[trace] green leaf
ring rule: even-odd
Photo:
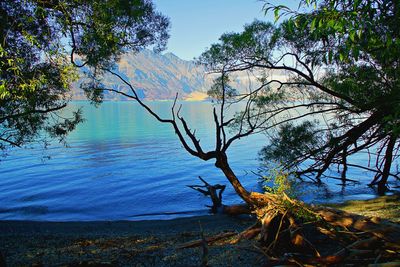
[[[345,57],[344,53],[340,52],[339,55],[339,59],[340,61],[344,61]]]
[[[288,28],[288,31],[291,33],[295,32],[294,31],[294,24],[293,20],[288,20],[287,24]]]
[[[317,21],[317,18],[314,18],[311,23],[310,30],[312,32],[315,30]]]
[[[355,31],[351,31],[349,34],[349,37],[352,42],[356,42],[355,41],[356,32]]]
[[[295,25],[298,29],[300,24],[300,23],[299,19],[295,19],[294,22]]]
[[[275,22],[279,19],[279,7],[275,8],[274,12]]]
[[[7,97],[8,95],[9,97],[9,92],[7,90],[5,82],[1,82],[0,85],[0,99],[3,99]]]
[[[324,20],[322,19],[320,19],[318,24],[318,28],[322,29],[324,25]]]
[[[359,29],[357,32],[358,38],[361,39],[362,35],[363,31],[362,33],[362,29]]]

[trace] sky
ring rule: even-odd
[[[170,18],[171,27],[170,32],[170,38],[168,42],[168,47],[166,52],[171,52],[183,59],[190,60],[198,56],[214,43],[218,42],[218,38],[224,33],[229,32],[238,32],[242,31],[244,25],[250,23],[256,19],[273,22],[273,14],[264,15],[263,8],[264,2],[257,0],[153,0],[157,10],[166,16]],[[292,0],[279,1],[279,4],[285,4],[285,2],[297,2]]]

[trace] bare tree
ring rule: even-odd
[[[232,88],[227,85],[228,80],[226,75],[222,75],[216,82],[213,88],[218,95],[218,104],[214,105],[213,110],[213,118],[215,130],[215,145],[213,150],[205,151],[200,141],[196,135],[196,130],[191,128],[185,118],[179,114],[183,106],[178,104],[178,93],[171,106],[171,114],[169,118],[165,118],[154,112],[145,102],[141,100],[136,90],[132,84],[118,73],[110,69],[103,69],[103,71],[115,76],[126,86],[130,89],[130,93],[126,93],[115,89],[107,88],[97,88],[98,91],[110,91],[124,96],[135,101],[159,122],[171,125],[183,147],[188,153],[202,160],[207,161],[211,160],[215,161],[215,165],[224,175],[233,187],[235,191],[247,204],[252,205],[257,204],[257,198],[253,193],[246,190],[229,164],[228,154],[228,150],[235,141],[250,135],[261,131],[267,120],[258,109],[252,107],[256,105],[257,91],[246,96],[242,95],[231,94]],[[227,117],[226,111],[229,107],[245,100],[246,102],[245,106],[238,116]],[[236,125],[236,131],[232,134],[227,128]]]

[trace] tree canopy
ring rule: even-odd
[[[151,46],[158,51],[165,47],[168,36],[169,20],[156,11],[150,0],[115,0],[97,1],[75,0],[31,0],[17,1],[9,0],[0,2],[0,150],[4,150],[12,146],[20,146],[37,141],[43,141],[46,136],[63,139],[82,119],[81,112],[76,110],[70,118],[61,117],[59,111],[64,108],[70,99],[69,93],[72,83],[78,79],[77,69],[85,67],[88,77],[82,86],[93,100],[101,100],[101,91],[97,90],[99,78],[105,69],[115,64],[121,54],[130,51],[136,52],[145,47]]]
[[[245,71],[255,74],[261,86],[242,95],[241,99],[255,99],[251,108],[254,114],[262,114],[268,120],[255,128],[268,131],[271,137],[270,144],[263,149],[263,155],[266,160],[274,159],[282,164],[286,169],[294,171],[301,177],[307,176],[317,182],[321,182],[321,176],[329,175],[329,168],[337,165],[341,171],[341,179],[345,182],[351,180],[346,177],[348,167],[355,167],[374,172],[375,176],[371,184],[377,184],[380,192],[384,192],[389,176],[399,178],[393,167],[394,158],[398,157],[400,107],[399,72],[400,38],[399,40],[400,10],[397,1],[361,1],[333,0],[313,1],[301,1],[299,10],[292,10],[284,6],[266,3],[265,12],[274,12],[276,19],[287,18],[281,23],[276,25],[259,21],[246,25],[242,33],[230,33],[222,35],[219,43],[213,45],[201,56],[200,61],[208,66],[209,70],[227,76],[232,72]],[[352,161],[352,155],[365,152],[371,156],[363,165]],[[285,78],[275,76],[277,72],[281,73]],[[248,124],[248,128],[254,128],[254,124]],[[251,119],[259,120],[258,115]]]

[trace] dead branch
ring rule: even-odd
[[[200,176],[199,175],[199,179],[203,182],[204,185],[189,185],[187,186],[201,193],[206,196],[208,196],[211,198],[213,205],[207,207],[210,207],[213,213],[217,213],[222,207],[222,194],[226,187],[225,185],[215,184],[217,185],[211,185],[207,182]]]
[[[214,243],[223,239],[229,238],[234,236],[238,234],[237,232],[225,232],[227,233],[222,233],[211,237],[207,237],[206,236],[205,241],[208,245],[212,245]],[[202,239],[196,239],[198,240],[191,241],[183,244],[177,247],[176,249],[182,249],[198,247],[203,245],[204,240]]]

